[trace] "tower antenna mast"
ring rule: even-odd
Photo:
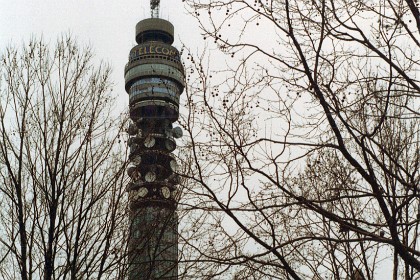
[[[151,16],[153,18],[159,18],[159,14],[160,0],[150,0]]]

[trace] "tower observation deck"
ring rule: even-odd
[[[136,41],[138,45],[132,48],[129,55],[129,61],[125,68],[125,88],[129,96],[129,107],[131,123],[128,129],[130,137],[128,143],[130,150],[129,158],[130,164],[127,171],[131,181],[127,187],[129,193],[130,225],[130,234],[128,242],[128,258],[129,262],[128,275],[128,280],[151,279],[161,279],[174,280],[178,279],[178,243],[176,206],[178,197],[177,185],[178,180],[176,159],[172,153],[176,147],[175,138],[182,137],[182,130],[178,127],[173,128],[173,124],[179,117],[179,100],[184,87],[184,71],[178,50],[171,45],[174,40],[174,27],[170,22],[157,18],[150,18],[140,21],[136,26]]]

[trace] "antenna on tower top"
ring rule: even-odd
[[[150,0],[151,13],[151,17],[154,18],[158,18],[159,16],[159,12],[160,0]]]

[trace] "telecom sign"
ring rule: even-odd
[[[149,42],[151,43],[147,43],[139,45],[132,49],[130,53],[130,60],[133,59],[137,58],[138,56],[149,55],[158,54],[172,57],[177,60],[180,60],[179,52],[173,47],[169,46],[165,44],[160,44],[156,42]]]

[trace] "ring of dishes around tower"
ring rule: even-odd
[[[177,173],[178,165],[175,157],[172,153],[176,147],[175,138],[182,137],[182,130],[178,127],[173,128],[172,123],[178,119],[179,113],[179,100],[184,87],[185,74],[178,50],[170,45],[173,41],[173,26],[167,22],[157,19],[146,19],[136,27],[136,39],[139,44],[130,50],[129,61],[125,68],[125,88],[129,96],[130,117],[133,121],[128,128],[129,137],[128,144],[130,149],[129,156],[130,163],[127,172],[131,180],[127,187],[131,207],[140,207],[147,202],[153,202],[166,203],[174,207],[179,195],[176,185],[180,182]]]

